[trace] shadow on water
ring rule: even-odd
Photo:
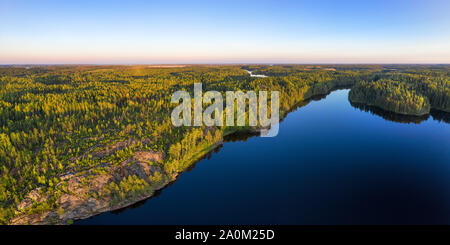
[[[241,142],[245,142],[250,138],[255,137],[253,136],[258,136],[261,134],[258,132],[239,131],[241,132],[236,132],[232,134],[228,135],[224,137],[224,142],[236,142],[240,141]],[[331,92],[327,94],[313,96],[310,98],[306,100],[299,102],[296,104],[289,110],[285,112],[283,117],[279,119],[281,124],[288,114],[297,110],[307,105],[312,101],[319,101],[327,97]]]
[[[259,132],[248,132],[242,131],[244,132],[239,132],[229,135],[225,136],[224,138],[224,142],[236,142],[241,141],[246,142],[248,139],[259,135]]]
[[[378,107],[357,103],[350,102],[351,106],[365,112],[371,113],[373,115],[379,116],[386,120],[401,123],[405,123],[409,124],[410,123],[419,124],[424,121],[428,120],[431,116],[435,121],[450,123],[450,113],[445,112],[432,109],[430,114],[425,115],[421,116],[405,115],[400,114],[384,110]]]
[[[448,112],[441,111],[432,109],[430,113],[434,120],[441,122],[450,123],[450,113]]]

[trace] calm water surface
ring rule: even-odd
[[[222,148],[197,163],[191,170],[184,173],[177,180],[150,199],[119,211],[105,213],[76,223],[81,224],[450,224],[450,124],[434,118],[448,119],[448,115],[411,119],[358,109],[348,101],[348,90],[339,90],[318,101],[313,101],[291,113],[281,122],[279,136],[272,138],[250,137],[224,143]]]

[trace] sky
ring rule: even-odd
[[[446,0],[303,0],[292,1],[280,0],[255,0],[163,1],[121,1],[71,0],[59,1],[37,0],[0,0],[0,64],[164,64],[215,63],[444,63],[450,63],[450,1]]]

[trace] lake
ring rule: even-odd
[[[281,123],[278,136],[273,138],[239,136],[229,137],[222,147],[201,160],[188,171],[181,174],[177,180],[147,200],[118,211],[104,213],[84,220],[76,221],[75,224],[291,224],[450,224],[450,127],[448,114],[436,113],[429,117],[415,118],[404,117],[372,108],[349,104],[348,89],[335,91],[326,97],[314,100],[290,113]]]
[[[265,75],[253,74],[253,72],[248,70],[244,70],[249,74],[250,77],[257,77],[262,78],[269,77]]]

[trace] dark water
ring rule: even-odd
[[[120,211],[106,213],[75,223],[80,224],[450,224],[450,125],[442,120],[448,120],[448,115],[436,113],[432,116],[420,118],[408,118],[352,104],[347,100],[348,90],[339,90],[318,101],[313,101],[289,114],[281,124],[278,137],[272,138],[251,137],[244,140],[226,142],[219,151],[200,161],[189,171],[182,174],[176,182],[161,191],[157,196]]]

